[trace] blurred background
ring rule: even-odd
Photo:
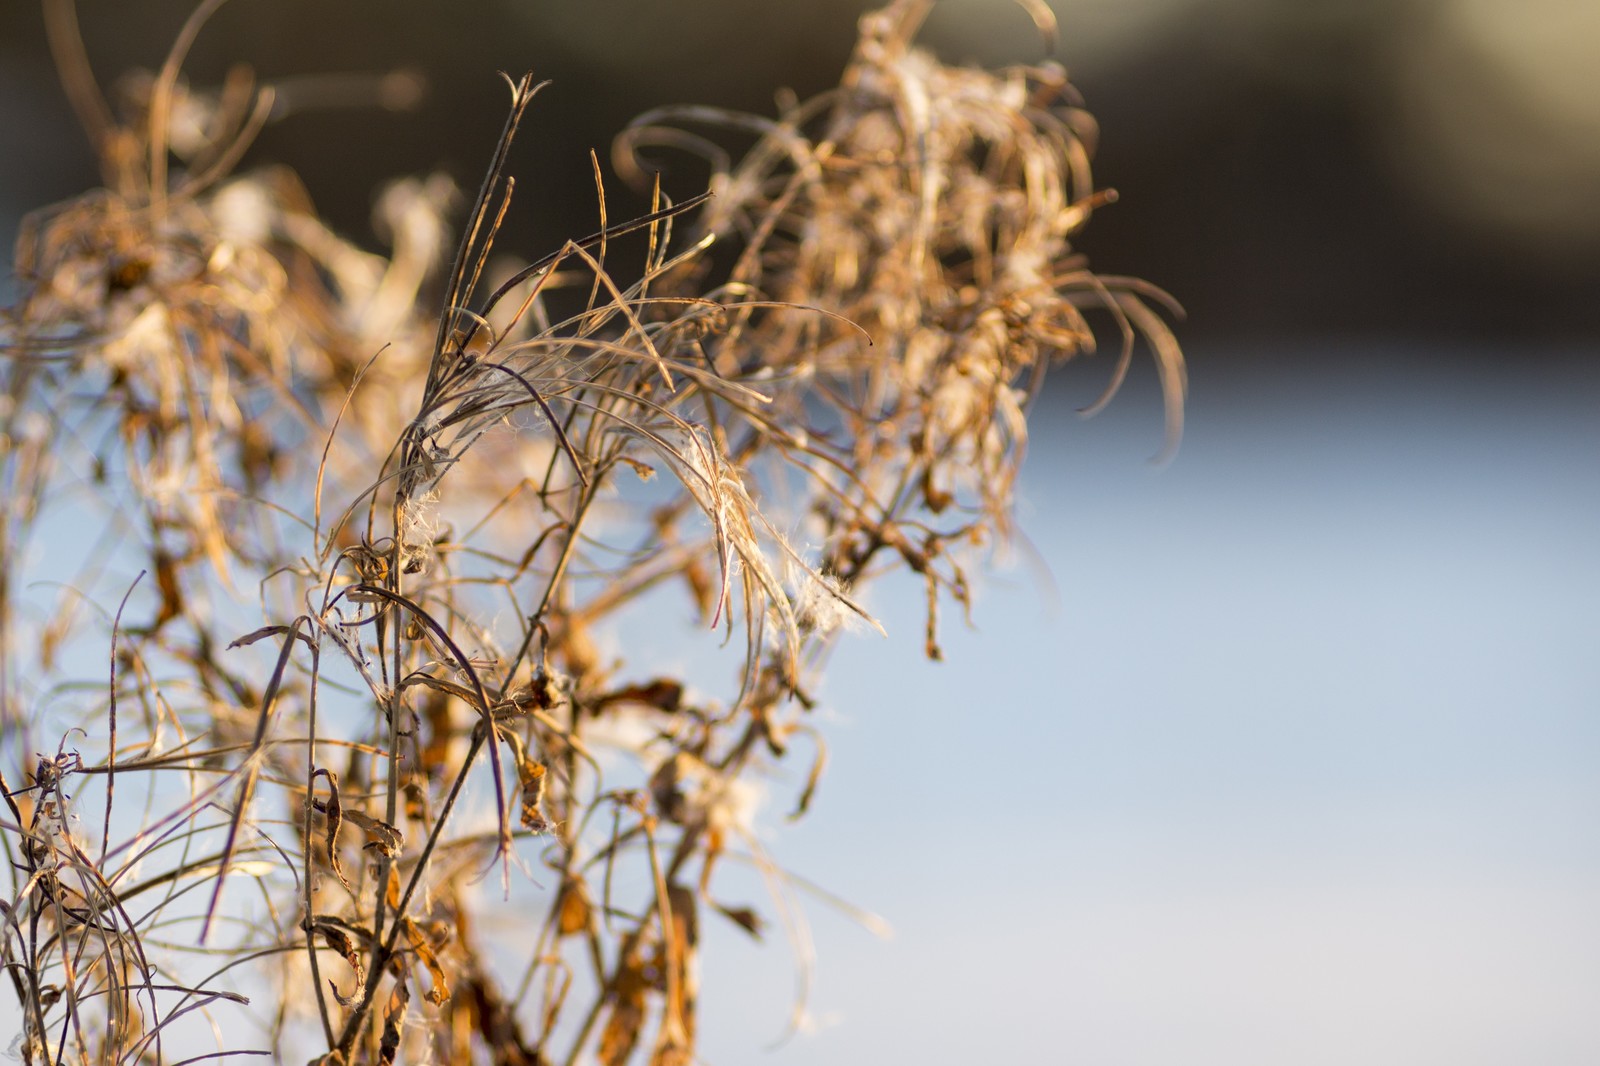
[[[1183,450],[1160,469],[1161,404],[1147,366],[1103,416],[1076,418],[1104,383],[1105,359],[1065,367],[1041,403],[1021,504],[1026,540],[988,580],[970,630],[946,620],[946,664],[920,662],[920,588],[885,585],[873,599],[892,637],[847,640],[824,690],[833,762],[810,817],[789,827],[774,812],[772,848],[787,865],[893,924],[895,938],[880,942],[819,901],[808,905],[818,944],[809,1031],[786,1039],[791,958],[720,929],[706,953],[703,1050],[707,1063],[1070,1062],[1081,1065],[1600,1062],[1600,657],[1595,653],[1600,495],[1600,6],[1581,0],[1347,0],[1055,0],[1062,60],[1103,128],[1095,176],[1122,199],[1096,215],[1079,243],[1098,271],[1147,277],[1183,302],[1192,394]],[[284,87],[299,109],[268,129],[248,161],[291,164],[327,219],[366,242],[373,190],[387,178],[441,168],[473,188],[505,111],[500,70],[547,77],[511,166],[520,178],[511,241],[532,253],[596,228],[589,154],[647,107],[688,101],[770,113],[778,88],[806,96],[836,83],[863,2],[493,0],[449,6],[414,0],[233,0],[204,28],[187,71],[204,85],[241,60]],[[36,5],[15,0],[0,6],[0,239],[10,244],[21,213],[97,184],[97,170],[53,74]],[[190,0],[83,0],[82,29],[101,79],[161,63]],[[1046,58],[1024,9],[1005,0],[944,0],[923,37],[946,60],[995,64]],[[407,111],[357,105],[376,84],[326,76],[391,72],[389,103],[426,89]],[[799,781],[774,782],[776,813]]]

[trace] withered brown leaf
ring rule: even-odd
[[[521,824],[532,832],[541,833],[549,830],[552,826],[544,817],[541,806],[544,793],[547,770],[544,764],[529,756],[519,758],[518,771],[521,788]]]
[[[343,821],[343,814],[338,789],[338,777],[334,771],[322,768],[313,772],[312,779],[321,776],[327,778],[329,786],[329,799],[323,802],[313,800],[314,805],[325,815],[325,847],[327,859],[332,870],[342,885],[348,890],[353,892],[354,888],[344,874],[338,852],[337,838]]]
[[[308,923],[322,938],[327,945],[344,957],[355,972],[356,981],[352,992],[348,997],[339,992],[336,982],[330,978],[328,982],[337,1003],[348,1008],[354,1004],[357,994],[366,981],[366,973],[356,946],[349,934],[333,921],[325,918],[315,918]]]
[[[407,1009],[410,999],[410,992],[403,966],[397,964],[392,967],[393,987],[384,1013],[383,1028],[379,1048],[379,1061],[388,1066],[396,1061]]]
[[[712,901],[712,906],[725,917],[741,927],[753,938],[757,940],[762,939],[765,929],[765,920],[752,908],[748,906],[729,907]]]
[[[448,980],[443,967],[432,945],[423,931],[411,917],[403,917],[402,923],[409,945],[429,972],[431,987],[424,997],[436,1005],[442,1004],[450,996]]]
[[[563,883],[558,907],[558,936],[568,936],[583,932],[589,928],[593,909],[585,882],[580,878],[570,878]]]
[[[353,808],[344,812],[344,817],[362,829],[368,835],[368,842],[363,849],[377,851],[388,857],[393,858],[399,855],[403,847],[403,835],[395,826],[370,816],[358,809]]]

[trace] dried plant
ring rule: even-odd
[[[927,589],[927,655],[938,659],[938,607],[968,602],[968,568],[1006,535],[1030,405],[1049,366],[1094,348],[1086,311],[1102,308],[1124,336],[1113,392],[1141,334],[1156,352],[1175,440],[1184,390],[1182,359],[1146,284],[1092,274],[1068,241],[1103,201],[1088,175],[1094,128],[1055,65],[992,72],[946,67],[912,43],[932,0],[898,0],[868,17],[839,89],[768,119],[682,106],[648,113],[618,139],[615,168],[655,198],[644,217],[611,223],[598,161],[599,229],[525,265],[506,265],[496,244],[515,189],[506,154],[538,86],[523,77],[452,263],[440,262],[455,191],[443,178],[397,183],[379,201],[391,255],[364,253],[331,232],[288,172],[231,175],[272,102],[241,68],[215,94],[188,89],[179,68],[215,1],[200,5],[156,76],[127,82],[120,113],[104,100],[83,56],[69,0],[46,0],[57,64],[104,166],[106,187],[32,217],[16,249],[21,298],[3,314],[5,502],[0,517],[0,670],[8,815],[0,824],[12,875],[0,950],[24,1019],[18,1050],[26,1063],[155,1061],[246,1052],[235,1018],[255,1019],[275,1053],[300,1045],[326,1062],[687,1063],[695,1057],[700,921],[725,919],[760,937],[758,906],[721,895],[728,861],[755,863],[785,915],[796,881],[769,859],[753,831],[762,775],[804,739],[813,760],[794,813],[806,811],[823,762],[810,691],[839,629],[876,626],[856,596],[872,579],[905,566]],[[654,627],[674,590],[743,653],[725,689],[603,651],[637,617]],[[696,151],[712,165],[710,193],[674,202],[650,176],[645,151]],[[80,553],[57,529],[103,529]],[[38,595],[45,572],[69,581],[53,602]],[[108,676],[90,677],[92,648],[110,648]]]

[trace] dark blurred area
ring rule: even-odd
[[[1180,337],[1216,358],[1310,339],[1559,351],[1600,336],[1600,5],[1582,0],[1359,0],[1323,5],[1290,0],[1054,0],[1061,31],[1058,53],[1103,129],[1095,176],[1122,200],[1098,213],[1079,242],[1099,272],[1142,276],[1172,291],[1190,312]],[[808,96],[833,85],[853,43],[861,0],[709,0],[671,4],[633,0],[496,0],[451,6],[418,0],[231,0],[202,29],[184,70],[195,86],[213,85],[238,61],[285,89],[296,110],[268,127],[244,165],[283,161],[298,171],[326,219],[357,239],[370,243],[369,205],[383,180],[439,168],[474,189],[503,119],[508,94],[497,70],[552,79],[532,109],[511,168],[520,178],[509,242],[528,257],[597,228],[591,148],[603,161],[613,221],[641,201],[610,176],[609,140],[633,115],[662,104],[692,102],[772,114],[777,90]],[[54,73],[38,4],[9,0],[0,9],[0,239],[10,240],[21,213],[98,184],[97,169]],[[195,0],[83,0],[78,11],[88,52],[103,85],[133,67],[158,68]],[[1045,59],[1045,46],[1022,6],[1005,0],[947,0],[936,8],[922,40],[948,61],[999,64]],[[358,103],[394,71],[390,91],[419,76],[427,90],[409,111]],[[699,179],[689,164],[666,182],[681,199]]]

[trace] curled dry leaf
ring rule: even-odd
[[[547,766],[529,754],[522,740],[517,734],[507,732],[505,737],[509,744],[516,762],[520,791],[520,821],[523,827],[537,834],[549,831],[552,827],[541,809],[547,782]]]
[[[360,954],[351,936],[333,920],[319,917],[309,922],[310,927],[319,935],[327,945],[343,957],[355,973],[354,987],[358,991],[366,983],[366,971]],[[356,1000],[356,990],[349,997],[340,993],[335,981],[328,979],[335,998],[341,1006],[350,1007]]]
[[[364,850],[374,851],[390,858],[398,857],[403,849],[404,841],[402,833],[395,827],[386,822],[373,818],[357,808],[351,808],[343,812],[343,817],[367,833],[368,841],[364,846]]]
[[[397,1059],[408,1006],[410,1001],[410,991],[405,969],[396,963],[391,969],[392,986],[387,1005],[384,1012],[379,1047],[378,1061],[385,1066],[391,1066]]]
[[[429,972],[431,986],[425,997],[435,1005],[441,1004],[450,997],[449,984],[445,970],[436,953],[434,946],[415,921],[409,917],[402,917],[401,921],[406,937],[411,949]]]
[[[343,813],[339,795],[337,773],[321,767],[312,774],[313,782],[316,777],[327,777],[330,795],[326,801],[312,800],[313,806],[325,816],[324,855],[330,868],[343,886],[353,893],[354,888],[344,874],[339,854],[338,837],[343,821]]]
[[[523,826],[533,832],[542,833],[550,830],[550,823],[545,819],[541,806],[544,795],[547,771],[545,765],[529,757],[519,761],[518,771],[521,790],[521,804],[520,819]]]

